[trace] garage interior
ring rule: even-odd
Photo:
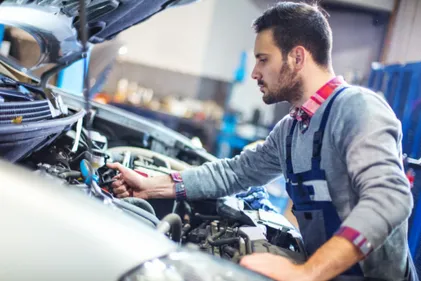
[[[84,69],[88,60],[90,85],[97,85],[91,97],[92,101],[129,112],[179,133],[189,139],[196,146],[202,148],[217,158],[232,158],[263,140],[281,119],[290,113],[291,107],[288,103],[263,104],[256,81],[251,78],[255,60],[253,51],[255,35],[250,23],[278,0],[204,0],[172,8],[155,15],[139,25],[135,25],[120,33],[114,39],[89,47],[87,59],[78,61],[58,72],[48,81],[51,85],[72,95],[82,97],[84,86]],[[421,0],[319,0],[318,4],[325,12],[333,33],[332,61],[336,74],[343,76],[348,83],[369,88],[385,99],[401,122],[403,134],[402,149],[405,156],[405,172],[411,184],[414,206],[409,222],[408,236],[409,248],[420,276],[421,272],[421,204],[419,200],[421,189],[421,109],[421,30]],[[25,71],[37,63],[41,51],[36,40],[26,32],[15,27],[0,24],[0,54],[18,61]],[[284,215],[296,228],[298,223],[291,211],[291,204],[286,189],[286,179],[281,176],[274,181],[242,196],[252,200],[245,204],[255,204],[262,208]],[[31,72],[37,77],[53,66],[46,64]]]

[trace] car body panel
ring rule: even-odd
[[[119,210],[104,205],[99,201],[93,200],[80,191],[47,179],[4,161],[0,161],[0,177],[2,181],[0,188],[0,227],[1,231],[0,250],[0,280],[16,281],[27,280],[62,280],[117,280],[129,270],[148,260],[166,255],[176,249],[176,245],[164,236],[144,223],[123,213]]]

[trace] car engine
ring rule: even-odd
[[[303,263],[306,258],[300,235],[288,221],[280,214],[263,210],[252,210],[240,199],[233,197],[226,197],[215,200],[209,200],[177,202],[173,200],[143,200],[135,198],[130,198],[122,200],[114,199],[125,203],[126,205],[116,207],[125,209],[130,204],[144,211],[136,214],[144,219],[145,213],[155,217],[155,226],[176,242],[194,247],[208,253],[237,263],[243,256],[254,253],[270,253],[286,257],[297,263]],[[87,191],[87,175],[80,165],[90,159],[93,167],[89,167],[94,171],[93,179],[100,188],[102,193],[94,196],[104,201],[114,196],[110,187],[116,172],[104,166],[108,161],[117,162],[136,171],[143,176],[148,177],[167,174],[175,170],[180,171],[191,166],[186,163],[146,149],[125,146],[108,148],[107,138],[97,132],[91,132],[92,140],[92,156],[87,150],[88,141],[87,132],[84,128],[80,129],[76,128],[67,132],[50,145],[24,159],[21,164],[26,166],[45,176],[53,177],[68,185]],[[159,227],[160,223],[168,227]],[[76,141],[79,145],[74,149]]]
[[[303,263],[306,259],[301,237],[297,230],[280,214],[260,209],[254,210],[241,199],[229,196],[215,200],[207,200],[178,202],[174,200],[145,200],[137,198],[118,199],[114,196],[111,185],[116,174],[115,170],[107,168],[106,162],[118,162],[145,177],[152,177],[186,169],[204,163],[198,156],[176,143],[171,149],[166,149],[164,145],[149,135],[132,134],[128,125],[115,127],[118,122],[112,123],[95,115],[95,109],[87,115],[83,109],[68,108],[58,95],[52,91],[47,94],[38,88],[3,77],[0,83],[0,119],[5,125],[0,128],[0,155],[10,161],[27,168],[44,177],[48,177],[57,182],[58,187],[74,188],[118,211],[123,211],[150,225],[179,244],[194,248],[233,262],[238,262],[243,256],[255,253],[270,253],[286,257],[296,263]],[[42,107],[37,106],[42,102]]]

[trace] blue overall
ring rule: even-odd
[[[348,87],[344,87],[335,94],[329,102],[322,117],[319,130],[314,133],[312,157],[312,166],[311,170],[300,173],[294,173],[293,169],[291,155],[293,134],[298,120],[294,121],[286,140],[286,155],[287,175],[286,189],[293,203],[293,212],[297,219],[304,242],[306,253],[310,256],[316,252],[316,250],[329,240],[340,227],[342,222],[335,207],[332,202],[326,179],[325,171],[321,169],[321,154],[323,138],[328,118],[335,99]],[[347,280],[382,280],[378,279],[364,278],[362,270],[358,263],[339,276]],[[408,260],[406,281],[417,281],[416,270],[414,265],[410,256]]]
[[[291,154],[293,133],[298,120],[294,121],[286,140],[286,151],[287,181],[286,185],[287,191],[293,203],[293,212],[297,219],[304,242],[307,253],[310,256],[328,240],[332,237],[334,233],[338,230],[341,224],[341,220],[333,203],[329,192],[325,174],[325,171],[320,168],[321,162],[321,152],[324,132],[333,102],[345,88],[343,88],[334,95],[328,104],[322,118],[319,130],[314,133],[312,159],[312,169],[301,173],[294,173],[292,163]],[[359,264],[356,264],[342,275],[357,276],[364,276]]]

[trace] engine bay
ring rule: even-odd
[[[76,189],[118,211],[126,212],[159,231],[178,244],[188,246],[232,262],[238,263],[243,256],[255,253],[267,252],[287,257],[296,263],[303,263],[306,259],[300,234],[281,214],[260,209],[256,210],[239,198],[233,197],[226,197],[214,200],[183,201],[131,198],[119,199],[114,196],[111,185],[117,172],[107,167],[106,163],[117,162],[126,167],[134,170],[143,177],[151,177],[169,174],[174,171],[181,171],[214,159],[199,151],[193,150],[175,134],[153,123],[128,123],[131,119],[124,113],[111,114],[114,108],[102,108],[100,104],[92,108],[88,115],[84,110],[81,102],[73,97],[66,98],[66,94],[52,89],[46,90],[30,84],[25,84],[3,75],[0,83],[1,119],[4,124],[0,131],[0,147],[1,156],[16,164],[26,167],[41,176],[56,181],[59,188],[71,188]],[[135,127],[140,125],[146,126],[144,130]]]
[[[188,245],[210,254],[230,261],[237,262],[246,255],[258,252],[266,252],[284,256],[298,263],[304,262],[306,258],[300,234],[293,227],[282,215],[272,212],[261,210],[252,210],[239,199],[234,197],[229,197],[212,200],[189,201],[177,202],[173,200],[146,200],[135,198],[117,199],[112,192],[110,185],[116,175],[115,171],[104,166],[109,162],[118,162],[125,166],[134,170],[144,177],[149,177],[168,174],[172,171],[179,171],[193,166],[180,160],[171,158],[144,148],[121,146],[109,148],[107,138],[103,135],[94,131],[90,132],[91,136],[92,155],[87,151],[89,139],[87,130],[81,126],[81,120],[68,131],[58,138],[50,145],[20,161],[19,164],[31,169],[43,176],[54,178],[62,184],[73,188],[77,188],[89,195],[115,208],[123,210],[137,217],[166,234],[169,238],[182,245]],[[96,188],[89,190],[88,183],[89,179]],[[94,171],[91,179],[89,175],[89,170]]]

